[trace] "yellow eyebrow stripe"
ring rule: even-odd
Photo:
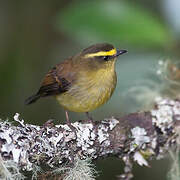
[[[95,53],[93,53],[85,55],[86,58],[98,56],[112,56],[116,54],[117,53],[116,49],[113,49],[109,51],[102,51]]]

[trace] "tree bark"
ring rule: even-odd
[[[73,165],[76,158],[84,159],[88,158],[95,159],[102,157],[115,156],[122,158],[125,163],[125,173],[119,176],[120,179],[131,179],[133,175],[131,171],[133,162],[136,161],[140,165],[144,165],[148,166],[148,161],[153,158],[163,157],[167,151],[171,146],[176,147],[179,145],[179,134],[178,130],[180,126],[180,99],[175,100],[158,98],[156,102],[155,108],[147,112],[140,112],[134,113],[118,118],[113,117],[97,122],[92,123],[84,121],[79,121],[71,124],[71,126],[66,124],[58,125],[54,125],[52,121],[48,121],[42,126],[38,126],[24,123],[24,120],[19,120],[19,114],[14,115],[14,120],[19,124],[16,126],[6,121],[0,121],[0,155],[3,162],[10,160],[16,163],[21,170],[32,171],[34,165],[46,164],[52,168],[56,168],[60,165],[65,165],[69,164]]]

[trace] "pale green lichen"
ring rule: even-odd
[[[138,148],[136,147],[141,148],[145,148],[145,144],[150,142],[150,138],[151,137],[147,136],[147,133],[145,129],[143,128],[141,128],[137,126],[135,127],[132,129],[131,128],[132,137],[134,140],[132,141],[130,151],[134,151],[134,149]]]
[[[143,155],[139,152],[135,152],[134,156],[133,157],[134,161],[136,161],[140,166],[144,166],[142,165],[147,166],[148,166],[148,163],[145,159]]]
[[[180,162],[179,153],[180,155],[179,147],[175,152],[170,150],[169,152],[172,163],[170,169],[168,173],[168,179],[171,180],[179,180],[180,178]]]
[[[43,173],[43,171],[40,166],[34,165],[33,164],[32,177],[31,179],[34,180],[38,179],[38,175]]]
[[[171,180],[179,180],[180,178],[180,128],[178,127],[177,126],[176,131],[178,135],[176,140],[177,144],[176,150],[174,152],[171,148],[169,151],[170,156],[171,160],[171,164],[170,169],[168,173],[168,179]]]
[[[95,180],[95,176],[97,175],[97,171],[96,173],[95,168],[93,164],[92,164],[90,159],[80,160],[82,159],[76,158],[75,161],[75,163],[73,167],[64,167],[64,166],[55,170],[54,172],[53,170],[53,173],[58,174],[63,174],[61,173],[65,174],[65,178],[64,176],[63,180]]]
[[[173,120],[173,116],[178,115],[180,115],[180,109],[179,111],[180,103],[178,101],[174,101],[169,99],[164,99],[160,97],[158,97],[157,99],[156,97],[157,109],[151,110],[152,120],[153,125],[158,126],[156,127],[160,128],[163,133],[166,133],[165,129],[168,128],[169,128],[173,125],[174,121]]]
[[[21,180],[25,179],[25,176],[21,173],[20,172],[19,166],[15,162],[11,160],[5,161],[4,162],[0,156],[0,179],[3,180]]]

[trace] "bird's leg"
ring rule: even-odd
[[[73,133],[74,132],[77,139],[76,131],[76,128],[73,126],[72,125],[70,120],[69,117],[68,111],[65,110],[66,121],[68,126],[69,126]],[[73,152],[74,154],[73,149],[72,150],[71,148],[70,153],[69,159],[72,164],[74,161]]]
[[[68,113],[68,111],[65,111],[66,119],[67,124],[71,124]]]
[[[76,134],[76,129],[71,123],[71,122],[69,118],[68,111],[65,111],[66,119],[67,124],[74,133]]]
[[[89,122],[93,124],[94,124],[93,118],[90,116],[89,112],[86,112],[86,116],[87,116]]]

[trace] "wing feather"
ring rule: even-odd
[[[38,94],[41,94],[41,96],[46,96],[57,95],[67,91],[71,86],[73,81],[74,81],[74,76],[70,75],[73,73],[71,71],[73,70],[71,61],[70,60],[68,61],[64,61],[64,62],[57,65],[53,68],[48,73],[45,77],[42,82],[42,84],[38,92]]]
[[[34,95],[26,99],[25,104],[30,104],[34,102],[40,98],[40,97],[51,96],[57,95],[67,91],[71,86],[75,79],[76,73],[76,71],[73,71],[73,64],[71,59],[69,59],[57,65],[49,71],[46,75],[43,80],[40,88],[38,92]]]

